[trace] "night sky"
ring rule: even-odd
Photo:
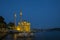
[[[4,17],[6,22],[9,23],[10,22],[14,22],[14,12],[16,12],[17,16],[16,24],[17,23],[20,21],[20,15],[19,17],[20,9],[22,9],[23,17],[22,16],[23,20],[27,20],[27,21],[31,22],[31,27],[34,28],[44,28],[42,29],[49,28],[53,28],[57,27],[58,28],[59,27],[60,29],[60,0],[0,0],[0,16],[3,16]]]

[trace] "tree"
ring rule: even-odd
[[[4,22],[4,19],[1,15],[0,18],[0,22]]]
[[[0,18],[0,28],[6,28],[6,22],[5,22],[3,17],[1,15]]]

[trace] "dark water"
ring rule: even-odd
[[[60,40],[60,32],[58,31],[54,31],[50,32],[41,32],[36,34],[36,36],[35,40]]]
[[[16,39],[14,38],[13,34],[9,34],[5,39],[6,40],[60,40],[60,31],[52,31],[50,32],[40,32],[34,33],[35,37],[22,38],[18,37],[20,38],[16,37]]]

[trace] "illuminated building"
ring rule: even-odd
[[[30,32],[30,23],[25,21],[21,22],[21,26],[19,22],[18,25],[16,29],[19,31],[24,32]]]
[[[16,30],[20,31],[21,32],[30,32],[30,22],[24,21],[22,21],[22,11],[20,11],[20,22],[18,22],[18,24],[16,28]]]

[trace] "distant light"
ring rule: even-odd
[[[20,31],[20,28],[18,26],[17,30]]]
[[[22,16],[22,12],[20,12],[20,16]]]
[[[16,18],[16,13],[14,15]]]

